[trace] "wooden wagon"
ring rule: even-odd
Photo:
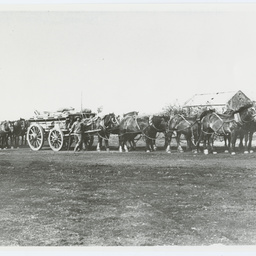
[[[70,125],[72,124],[71,120],[75,120],[75,116],[80,116],[83,120],[93,118],[95,115],[95,113],[72,113],[64,114],[60,113],[62,114],[58,114],[50,116],[42,116],[38,115],[28,120],[30,125],[27,130],[27,141],[29,146],[33,151],[37,151],[41,149],[44,145],[47,140],[50,147],[53,151],[59,151],[65,147],[69,148],[71,140],[71,136],[74,134],[69,134],[70,129]],[[84,132],[87,139],[88,146],[91,146],[93,142],[94,134],[101,130],[96,128],[95,130],[88,130]]]

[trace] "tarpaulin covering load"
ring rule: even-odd
[[[237,111],[242,107],[244,107],[252,105],[252,101],[241,91],[239,90],[227,103],[227,108],[232,110]]]

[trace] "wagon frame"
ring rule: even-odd
[[[69,134],[70,130],[70,123],[66,120],[76,117],[74,116],[79,116],[83,119],[87,118],[93,118],[95,115],[95,113],[71,113],[73,114],[61,115],[52,117],[46,116],[48,117],[35,117],[28,120],[30,124],[27,130],[26,138],[29,146],[33,151],[37,151],[41,149],[44,145],[45,141],[48,140],[49,147],[54,151],[58,151],[62,150],[65,144],[67,144],[69,149],[71,136],[75,134]],[[94,134],[101,130],[99,128],[94,130],[84,131],[85,136],[87,136],[87,141],[89,148],[93,144]]]

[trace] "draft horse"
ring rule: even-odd
[[[228,147],[230,152],[233,156],[235,153],[235,145],[237,137],[242,127],[245,123],[250,122],[256,121],[256,109],[251,105],[242,107],[238,110],[226,115],[217,113],[212,110],[208,110],[203,112],[200,117],[200,135],[197,146],[199,150],[199,145],[201,140],[203,140],[204,153],[207,154],[211,152],[215,154],[217,153],[215,149],[213,144],[214,142],[214,138],[216,135],[220,136],[224,136],[230,140]]]
[[[166,132],[168,121],[166,117],[162,116],[158,116],[154,115],[155,116],[127,116],[122,119],[119,126],[119,151],[122,152],[124,148],[125,152],[129,151],[128,150],[127,142],[134,141],[135,137],[140,134],[144,137],[146,144],[146,150],[147,152],[154,151],[154,143],[156,139],[156,134],[159,132]]]
[[[20,137],[21,139],[21,145],[26,144],[26,132],[29,125],[28,121],[22,118],[18,119],[20,120],[12,121],[13,126],[13,130],[10,135],[11,141],[11,145],[18,148],[20,145]]]
[[[119,131],[119,123],[118,119],[114,113],[109,113],[101,118],[99,117],[96,121],[96,123],[95,128],[101,130],[97,132],[98,137],[97,150],[97,151],[101,151],[103,147],[102,143],[104,140],[104,143],[106,151],[109,151],[109,142],[110,134],[117,134]]]
[[[187,151],[192,150],[193,145],[195,148],[199,137],[199,120],[197,116],[189,117],[184,117],[186,116],[180,114],[176,114],[176,115],[172,117],[168,123],[167,144],[166,151],[167,153],[171,153],[171,141],[174,134],[175,132],[176,134],[177,149],[179,152],[183,152],[183,149],[180,142],[181,135],[184,135],[186,139],[187,143],[186,149]]]
[[[1,149],[7,148],[9,147],[8,142],[9,136],[10,138],[12,131],[13,133],[13,123],[9,121],[2,121],[0,124],[0,137]]]

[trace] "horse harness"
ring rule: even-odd
[[[189,126],[183,129],[178,130],[177,128],[176,131],[177,132],[181,132],[193,127],[198,121],[197,118],[195,122],[191,124],[183,115],[178,114],[178,116],[182,118]]]
[[[155,138],[152,138],[146,135],[144,131],[146,129],[151,126],[152,127],[158,132],[161,131],[160,129],[156,128],[154,124],[152,118],[153,120],[153,116],[150,116],[149,119],[149,125],[147,126],[143,129],[141,129],[139,125],[137,120],[137,116],[134,117],[136,124],[136,125],[139,130],[140,132],[141,130],[142,135],[147,138],[153,140],[155,140]]]
[[[234,119],[226,121],[223,120],[217,113],[213,112],[212,115],[215,115],[222,123],[220,127],[218,129],[214,130],[213,127],[210,126],[210,128],[214,131],[212,132],[207,132],[203,130],[201,131],[204,133],[209,135],[212,134],[221,135],[225,134],[223,135],[227,135],[230,133],[226,133],[223,126],[224,126],[225,123],[230,123],[241,124],[239,123]],[[223,133],[219,132],[222,128],[222,132]],[[205,118],[204,116],[203,119]],[[201,121],[202,123],[202,120]],[[216,121],[215,122],[216,124]]]

